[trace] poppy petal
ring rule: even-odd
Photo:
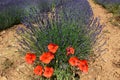
[[[43,71],[42,66],[39,65],[35,67],[34,70],[34,74],[41,76]]]
[[[35,54],[31,53],[27,53],[25,57],[25,61],[29,64],[32,64],[36,59],[36,58]]]
[[[66,48],[67,54],[67,55],[74,54],[75,50],[73,47],[68,47]]]
[[[59,46],[53,43],[50,43],[48,46],[48,50],[53,53],[54,53],[58,50]]]
[[[44,53],[39,57],[40,61],[41,61],[46,64],[49,64],[54,57],[54,55],[50,52],[46,52]]]
[[[79,59],[76,57],[71,57],[69,60],[69,64],[72,66],[77,66],[79,62]]]
[[[87,71],[88,73],[88,64],[86,60],[80,60],[80,65],[79,63],[78,67],[81,71],[86,73]]]
[[[45,70],[43,74],[44,77],[49,78],[53,75],[54,69],[51,67],[45,67],[44,70]]]

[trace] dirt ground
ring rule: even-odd
[[[89,71],[87,74],[82,74],[81,79],[82,80],[120,80],[120,29],[117,27],[111,24],[109,18],[112,17],[112,14],[107,12],[106,10],[99,5],[95,4],[92,0],[88,0],[93,10],[95,17],[99,17],[101,20],[101,24],[105,24],[105,27],[103,31],[106,35],[107,43],[105,46],[107,49],[107,51],[103,54],[90,66]],[[17,39],[15,38],[16,32],[15,32],[17,27],[22,25],[15,25],[15,26],[7,30],[0,32],[0,80],[32,80],[32,66],[25,63],[24,58],[23,56],[20,56],[20,52],[18,50],[19,45],[18,47]]]
[[[27,65],[24,60],[24,57],[20,55],[18,48],[19,47],[17,41],[16,36],[15,38],[16,34],[16,29],[18,26],[22,26],[21,25],[17,25],[13,27],[12,28],[1,32],[0,35],[0,80],[30,80],[29,77],[30,79],[30,75],[27,73],[31,73],[32,75],[31,65]]]

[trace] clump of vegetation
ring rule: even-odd
[[[20,17],[21,11],[19,10],[18,9],[15,14],[14,12],[15,11],[11,9],[11,11],[5,10],[2,12],[0,12],[0,31],[10,27],[16,24],[20,23]]]
[[[32,8],[33,10],[33,8],[41,12],[48,12],[50,9],[50,5],[52,5],[52,3],[50,4],[49,2],[51,1],[46,2],[48,1],[40,0],[33,0],[35,1],[31,0],[32,1],[28,0],[30,1],[26,0],[9,0],[5,1],[7,0],[4,0],[0,1],[0,11],[1,9],[0,14],[0,31],[8,28],[13,26],[13,25],[21,23],[22,17],[26,16],[31,13],[32,15],[31,10]]]
[[[99,36],[101,32],[103,27],[100,24],[98,19],[92,17],[92,13],[91,8],[88,3],[87,0],[72,0],[74,1],[70,1],[67,3],[63,3],[62,5],[54,7],[54,11],[51,12],[50,15],[47,13],[43,13],[35,12],[35,15],[30,15],[26,17],[23,18],[23,24],[27,27],[23,28],[18,28],[17,33],[22,37],[19,40],[22,51],[25,57],[26,62],[30,64],[34,64],[34,73],[40,76],[35,77],[36,79],[49,80],[49,79],[54,80],[69,80],[80,79],[80,74],[79,76],[80,71],[84,72],[88,72],[88,60],[94,55],[93,50],[94,45],[99,45],[95,50],[99,50],[99,54],[101,51],[101,47],[105,44],[100,45],[97,41],[99,38],[101,42],[102,41],[100,36]],[[80,67],[83,66],[85,67]]]

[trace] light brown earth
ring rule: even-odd
[[[21,25],[17,25],[13,27],[12,28],[1,32],[0,35],[0,80],[31,80],[28,78],[32,77],[29,75],[32,75],[27,73],[32,73],[31,66],[32,65],[27,65],[24,61],[24,57],[22,56],[20,56],[20,52],[18,50],[18,46],[19,48],[17,41],[16,36],[15,38],[16,34],[16,29],[18,26],[22,26]]]
[[[109,13],[103,8],[101,6],[94,3],[93,2],[92,0],[89,0],[89,2],[93,10],[95,16],[100,18],[101,20],[101,24],[105,24],[105,27],[103,31],[106,35],[107,44],[105,46],[107,49],[107,51],[101,56],[91,65],[90,66],[88,74],[82,74],[81,80],[120,80],[120,29],[117,27],[113,25],[109,22],[109,18],[113,15],[110,13]],[[23,56],[20,56],[20,52],[18,50],[19,45],[18,47],[17,39],[15,37],[16,33],[15,32],[17,27],[22,25],[17,25],[7,30],[0,32],[0,80],[32,80],[32,66],[25,63],[24,58]]]

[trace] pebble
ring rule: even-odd
[[[0,80],[9,80],[5,77],[0,77]]]
[[[97,76],[96,80],[101,80],[100,76]]]
[[[0,34],[0,36],[6,33],[6,31],[2,31]]]
[[[0,37],[0,43],[2,41],[2,37]]]

